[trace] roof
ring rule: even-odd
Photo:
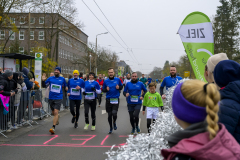
[[[15,53],[9,53],[7,54],[0,54],[0,57],[10,58],[22,60],[33,59],[35,59],[35,57],[33,56],[23,54]]]

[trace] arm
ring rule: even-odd
[[[145,86],[144,85],[143,83],[142,86],[142,90],[144,91],[142,95],[143,98],[147,92],[147,90]]]
[[[104,81],[102,89],[103,92],[108,92],[107,87],[105,81]]]
[[[128,85],[126,85],[123,92],[123,94],[126,98],[126,94],[128,90]]]
[[[163,91],[165,84],[166,86],[165,82],[166,84],[165,80],[166,79],[164,79],[161,84],[160,89],[160,95],[162,96],[164,94]]]
[[[5,96],[11,96],[11,92],[7,91],[4,91],[5,86],[6,87],[5,83],[0,81],[0,93]]]
[[[68,86],[67,84],[68,88],[70,88],[70,79],[68,82]],[[70,93],[70,89],[66,92],[69,93]]]
[[[122,90],[123,89],[123,85],[120,79],[119,78],[119,82],[118,86],[119,84],[119,89],[117,90]]]
[[[95,86],[96,88],[96,92],[97,94],[101,94],[101,89],[99,84],[97,82]]]
[[[147,104],[148,99],[146,94],[145,93],[143,104],[143,111],[145,111]]]

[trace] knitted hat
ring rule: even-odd
[[[78,70],[74,70],[73,73],[74,75],[75,73],[79,75],[79,71]]]
[[[23,74],[27,76],[28,76],[29,70],[28,68],[24,67],[22,70]]]
[[[12,76],[13,74],[13,72],[9,70],[6,70],[4,74],[3,72],[3,76],[7,78],[8,77]]]
[[[56,67],[55,69],[56,71],[56,69],[59,70],[60,74],[61,72],[61,68],[60,67]]]
[[[220,61],[224,60],[228,60],[228,58],[226,54],[227,53],[218,53],[220,54],[216,54],[210,57],[207,62],[208,71],[211,72],[213,72],[215,67]]]
[[[214,70],[214,78],[217,85],[222,88],[223,87],[225,87],[231,82],[240,80],[240,64],[232,60],[225,60],[220,62],[216,65],[216,66]]]

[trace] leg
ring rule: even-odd
[[[89,110],[90,106],[88,100],[84,100],[84,105],[85,119],[85,123],[88,124],[89,124],[89,116],[88,118]]]
[[[76,105],[76,121],[77,123],[80,115],[80,110],[81,100],[77,100],[75,101]]]
[[[134,121],[137,127],[139,124],[139,117],[140,109],[135,109],[133,115],[134,117]]]
[[[57,124],[58,120],[59,116],[58,118],[58,114],[59,110],[58,109],[54,109],[54,115],[53,122],[53,126],[55,126]]]
[[[110,131],[113,127],[112,126],[112,115],[113,117],[112,112],[112,105],[110,104],[110,100],[108,99],[106,99],[106,111],[108,114],[108,120],[110,128]]]
[[[74,116],[72,117],[76,117],[74,109],[75,103],[75,101],[74,100],[70,100],[70,113]]]
[[[132,128],[135,128],[134,120],[133,111],[129,111],[130,121]]]
[[[91,114],[92,122],[92,126],[95,126],[96,122],[96,113],[95,115],[96,109],[96,105],[97,101],[98,100],[94,99],[91,104]]]
[[[151,120],[152,119],[147,119],[147,125],[148,133],[150,133]]]
[[[102,98],[102,94],[99,94],[99,107],[101,104]]]

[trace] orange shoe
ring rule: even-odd
[[[51,134],[55,134],[55,130],[53,126],[49,131]]]

